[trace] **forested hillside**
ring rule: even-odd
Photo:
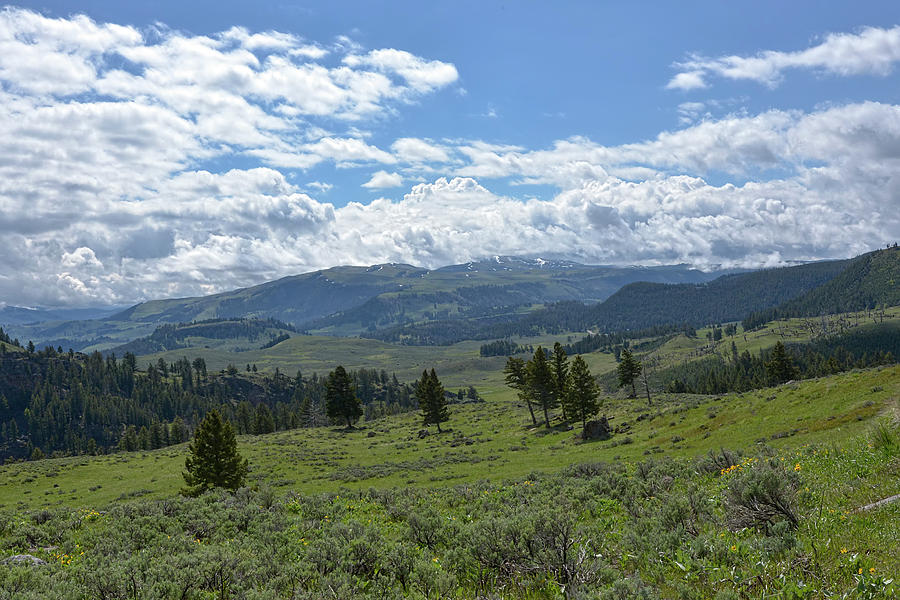
[[[900,247],[895,246],[863,255],[851,260],[846,268],[828,282],[800,296],[771,309],[751,313],[744,321],[745,328],[750,329],[768,321],[778,318],[813,316],[863,310],[873,310],[880,307],[900,305]]]
[[[603,302],[593,305],[585,305],[579,302],[561,302],[517,318],[513,316],[464,322],[444,321],[390,328],[367,335],[386,341],[415,344],[449,344],[465,339],[485,339],[509,336],[593,330],[604,332],[618,332],[638,330],[660,326],[694,326],[740,320],[752,312],[772,307],[799,296],[831,280],[847,266],[849,261],[830,261],[789,267],[722,276],[708,283],[692,284],[665,284],[640,282],[627,285]]]
[[[198,340],[202,340],[207,348],[212,341],[230,341],[232,350],[240,350],[233,345],[240,342],[249,348],[259,348],[281,339],[290,333],[297,333],[297,329],[286,323],[272,319],[211,319],[197,322],[160,326],[150,335],[113,348],[110,352],[121,356],[127,353],[142,355],[185,348],[198,345]]]
[[[36,352],[2,352],[0,362],[0,458],[38,456],[51,453],[96,453],[116,446],[127,450],[155,448],[184,441],[192,428],[207,411],[216,407],[235,423],[239,433],[260,433],[328,423],[324,411],[325,381],[316,374],[288,376],[279,372],[263,374],[250,365],[238,370],[235,366],[218,373],[207,372],[203,359],[181,359],[171,363],[160,361],[141,372],[132,353],[123,357],[59,353],[51,348]],[[361,369],[350,373],[367,418],[401,412],[416,406],[410,387],[384,371]]]

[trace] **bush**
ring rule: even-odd
[[[775,533],[774,525],[785,520],[791,529],[796,529],[799,524],[799,518],[796,511],[796,495],[799,484],[797,474],[772,460],[733,473],[726,492],[725,507],[729,526],[735,530],[747,527],[753,527],[763,531],[768,535]]]

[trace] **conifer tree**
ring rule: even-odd
[[[425,426],[432,424],[437,425],[438,433],[442,432],[439,423],[449,421],[449,412],[444,389],[433,368],[430,373],[426,369],[422,375],[422,379],[416,383],[416,395],[422,410],[423,422]]]
[[[362,408],[361,403],[353,388],[351,378],[342,366],[339,366],[329,374],[326,383],[326,413],[329,418],[346,420],[348,428],[352,428],[354,423],[362,414]]]
[[[556,393],[563,415],[564,420],[568,421],[570,417],[567,408],[567,395],[568,375],[569,367],[567,355],[560,342],[556,342],[550,356],[551,368],[556,389]]]
[[[641,362],[634,358],[631,352],[626,348],[622,350],[621,359],[617,368],[618,380],[618,384],[620,388],[630,384],[632,388],[632,397],[636,397],[635,379],[642,373],[642,367]]]
[[[275,422],[270,409],[265,403],[260,403],[256,408],[253,426],[253,433],[257,435],[272,433],[276,430]]]
[[[776,383],[784,383],[792,379],[796,376],[796,370],[790,357],[787,353],[784,344],[778,340],[772,351],[771,360],[765,363],[765,368],[770,380]]]
[[[598,400],[600,392],[596,382],[583,358],[579,354],[573,361],[568,377],[567,401],[572,411],[572,416],[581,420],[584,428],[587,420],[599,412],[600,406]]]
[[[551,367],[543,348],[539,346],[535,352],[533,357],[526,366],[526,381],[528,392],[532,400],[542,408],[545,418],[545,427],[550,428],[549,411],[558,406],[558,399],[556,391],[556,385]]]
[[[194,432],[194,438],[188,446],[189,454],[185,462],[186,471],[182,474],[188,487],[183,490],[184,495],[197,496],[208,490],[218,487],[233,490],[243,486],[248,470],[248,461],[238,453],[234,430],[229,422],[221,416],[217,410],[210,410]]]
[[[537,421],[533,409],[530,395],[528,391],[526,375],[526,364],[524,359],[509,357],[504,369],[505,381],[508,386],[516,390],[519,398],[525,401],[532,419],[533,425],[537,425]]]

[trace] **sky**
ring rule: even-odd
[[[558,258],[590,264],[688,264],[701,269],[770,267],[805,261],[849,257],[898,241],[900,228],[900,5],[896,2],[605,2],[466,1],[403,2],[213,2],[46,1],[5,6],[0,15],[0,306],[95,306],[214,293],[335,265],[400,262],[432,268],[500,255]]]

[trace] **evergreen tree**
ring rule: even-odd
[[[583,358],[579,355],[575,357],[568,376],[567,401],[572,411],[572,416],[581,420],[584,428],[587,420],[599,412],[600,406],[598,400],[600,392],[596,382]]]
[[[621,354],[621,360],[617,366],[618,384],[620,388],[630,384],[632,388],[632,397],[636,397],[635,381],[642,371],[642,367],[641,362],[634,358],[631,352],[626,347]]]
[[[568,375],[569,367],[567,355],[560,342],[556,342],[550,356],[551,368],[554,380],[556,391],[556,395],[562,410],[564,420],[569,421],[570,415],[567,410],[567,395]]]
[[[268,406],[261,402],[256,409],[253,427],[253,433],[257,435],[266,434],[274,432],[276,428],[273,416]]]
[[[507,385],[517,391],[517,394],[520,399],[525,401],[532,419],[533,425],[537,425],[537,422],[532,405],[530,395],[528,391],[526,376],[526,364],[524,360],[520,358],[509,357],[504,368],[505,381]]]
[[[362,409],[360,401],[356,395],[352,385],[352,381],[350,377],[342,366],[338,366],[335,370],[329,373],[326,383],[326,412],[328,417],[336,420],[341,419],[346,420],[348,428],[352,428],[353,424],[362,414]]]
[[[188,487],[182,491],[187,495],[195,496],[215,487],[221,487],[231,490],[235,490],[243,485],[248,471],[248,461],[239,455],[234,431],[230,423],[222,417],[216,409],[208,412],[195,431],[193,440],[188,447],[189,454],[185,462],[186,471],[182,474]]]
[[[442,432],[439,423],[449,421],[449,412],[443,386],[437,377],[434,368],[431,372],[423,371],[422,379],[416,383],[416,395],[422,410],[423,422],[426,427],[431,424],[437,425],[438,433]]]
[[[550,364],[542,347],[539,346],[535,352],[533,357],[526,366],[526,381],[528,393],[532,400],[542,408],[545,418],[545,427],[550,428],[549,411],[558,406],[558,399],[556,391],[556,384]]]
[[[796,370],[790,357],[787,353],[783,343],[779,340],[773,348],[770,361],[765,363],[765,368],[770,380],[776,383],[783,383],[793,379],[796,375]]]

